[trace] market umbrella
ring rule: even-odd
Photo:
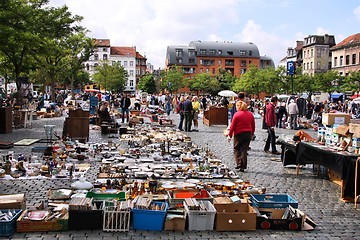
[[[218,94],[219,96],[230,97],[237,97],[238,95],[234,92],[230,90],[222,90],[224,91],[220,91]]]

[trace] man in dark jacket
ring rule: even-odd
[[[275,107],[279,99],[275,96],[271,98],[271,102],[266,105],[265,121],[267,127],[268,135],[264,149],[264,151],[268,153],[270,148],[270,143],[271,145],[271,149],[272,149],[271,153],[274,154],[278,155],[281,153],[276,150],[275,139],[276,138],[275,133],[274,127],[276,126],[276,118]]]
[[[185,118],[185,130],[186,132],[190,132],[191,130],[192,120],[193,106],[192,108],[191,96],[187,96],[185,101],[183,105],[184,112]]]
[[[126,93],[125,95],[123,95],[120,101],[120,105],[122,110],[122,123],[124,123],[125,114],[126,114],[127,122],[128,124],[129,122],[129,117],[130,113],[129,112],[129,108],[131,104],[130,97],[129,99]]]

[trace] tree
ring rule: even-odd
[[[179,88],[181,88],[185,86],[186,84],[186,80],[185,80],[183,72],[181,68],[177,66],[175,66],[165,71],[162,71],[161,76],[162,80],[161,81],[161,89],[163,90],[167,89],[170,92],[177,92]]]
[[[226,69],[220,68],[219,67],[218,72],[215,76],[215,78],[218,82],[219,84],[219,91],[224,90],[228,90],[232,88],[237,79],[235,75],[234,77],[231,73],[231,72],[224,70]]]
[[[138,85],[137,84],[139,90],[152,94],[154,94],[156,91],[156,83],[154,77],[154,75],[150,73],[146,73],[141,77],[139,82]]]
[[[341,86],[342,90],[345,91],[350,91],[359,93],[360,89],[360,72],[349,72],[349,75],[344,78],[344,82]]]
[[[0,52],[1,58],[5,63],[10,76],[16,81],[17,89],[21,89],[21,85],[20,76],[27,76],[30,70],[34,68],[34,63],[31,57],[33,53],[32,49],[42,40],[42,34],[39,25],[44,23],[43,17],[46,16],[46,9],[42,7],[49,1],[46,0],[5,0],[0,2],[0,31],[1,35],[0,42]],[[50,25],[52,23],[46,23]]]
[[[42,33],[42,40],[33,51],[33,56],[40,68],[42,68],[48,77],[52,91],[51,92],[52,100],[55,100],[55,83],[64,82],[66,79],[59,79],[62,74],[69,66],[75,68],[70,70],[70,77],[73,78],[76,74],[76,72],[80,70],[79,65],[87,59],[81,59],[80,63],[76,63],[79,59],[80,52],[84,50],[81,44],[84,42],[88,44],[89,40],[85,38],[85,34],[86,30],[78,24],[83,18],[79,16],[72,16],[67,7],[63,6],[64,7],[56,8],[51,7],[45,9],[47,14],[43,17],[44,19],[40,25],[40,29]],[[91,52],[85,56],[89,57]]]
[[[96,71],[93,76],[94,81],[105,88],[106,92],[108,90],[116,92],[120,92],[123,91],[124,87],[125,84],[128,79],[128,74],[126,70],[118,63],[113,64],[115,65],[110,65],[105,62],[100,62],[100,64],[96,67]]]
[[[219,89],[219,84],[216,84],[216,86],[212,85],[211,87],[211,83],[214,79],[210,74],[206,73],[200,73],[196,75],[195,75],[193,79],[190,79],[192,80],[188,82],[188,87],[191,91],[195,91],[199,92],[200,91],[211,92],[212,89]]]
[[[255,94],[259,96],[259,92],[263,91],[261,80],[263,79],[257,78],[257,74],[259,70],[256,65],[250,65],[249,68],[246,73],[241,75],[239,80],[235,82],[234,86],[233,86],[232,90],[236,92],[240,92],[243,91],[251,94]]]

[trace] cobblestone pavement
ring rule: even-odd
[[[251,181],[256,187],[266,187],[268,193],[276,193],[289,194],[299,202],[299,208],[311,217],[317,224],[314,231],[287,231],[259,230],[247,232],[218,232],[214,231],[196,232],[173,232],[131,231],[124,233],[111,233],[100,231],[77,231],[26,233],[14,233],[10,239],[148,239],[260,239],[360,239],[360,210],[355,210],[353,203],[345,203],[340,200],[340,187],[323,176],[318,176],[313,173],[312,165],[308,165],[301,169],[299,176],[297,176],[295,167],[283,167],[280,158],[263,152],[264,140],[267,135],[265,131],[261,129],[261,119],[257,119],[256,139],[251,144],[248,161],[248,168],[244,173],[239,172],[240,178]],[[72,180],[0,180],[0,194],[7,194],[25,192],[28,206],[32,206],[46,197],[47,188],[69,187]],[[200,146],[208,146],[213,153],[230,167],[235,168],[233,159],[232,146],[223,135],[224,126],[204,126],[200,119],[199,132],[188,132],[194,143]],[[57,118],[36,120],[31,128],[25,129],[18,129],[9,134],[0,134],[0,140],[14,142],[26,138],[45,138],[44,124],[54,124],[56,132],[61,133],[64,117]],[[9,149],[17,154],[21,153],[30,154],[31,148],[35,146],[44,146],[44,143],[37,143],[27,147],[16,147]],[[90,142],[107,141],[107,136],[101,135],[98,130],[90,130]],[[93,181],[96,177],[99,163],[95,163],[86,174],[86,179]],[[292,135],[295,131],[284,129],[276,129],[276,135]],[[170,116],[177,122],[178,116],[174,114]],[[0,155],[8,152],[8,150],[1,150]],[[316,133],[309,130],[310,135]]]

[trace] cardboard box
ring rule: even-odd
[[[216,204],[215,207],[217,211],[215,223],[215,227],[216,231],[249,231],[256,230],[256,213],[254,209],[249,204],[241,203],[232,203],[230,204]]]
[[[349,124],[350,122],[350,116],[349,114],[341,113],[323,113],[322,116],[322,124],[326,125],[341,124]]]
[[[68,230],[68,223],[69,217],[68,213],[64,214],[66,215],[59,219],[54,218],[53,220],[49,221],[37,221],[29,220],[24,218],[27,214],[28,210],[25,210],[17,220],[16,223],[16,231],[19,232],[37,232],[58,231],[63,231]]]
[[[20,209],[25,210],[26,208],[26,201],[25,194],[10,194],[8,195],[1,195],[0,198],[0,209]]]
[[[349,131],[349,126],[347,125],[340,125],[336,128],[336,132],[337,134],[345,136],[348,135]]]
[[[184,209],[179,209],[177,210],[168,210],[167,215],[165,221],[164,231],[185,231],[186,219],[186,214]]]
[[[308,216],[298,209],[293,208],[291,209],[297,213],[298,217],[291,219],[284,219],[282,218],[286,209],[266,208],[258,208],[254,208],[258,213],[256,223],[256,228],[259,229],[283,230],[292,230],[296,231],[305,230],[313,230],[316,225]]]
[[[350,123],[349,126],[349,133],[353,134],[352,136],[355,138],[360,138],[360,124],[354,124]]]

